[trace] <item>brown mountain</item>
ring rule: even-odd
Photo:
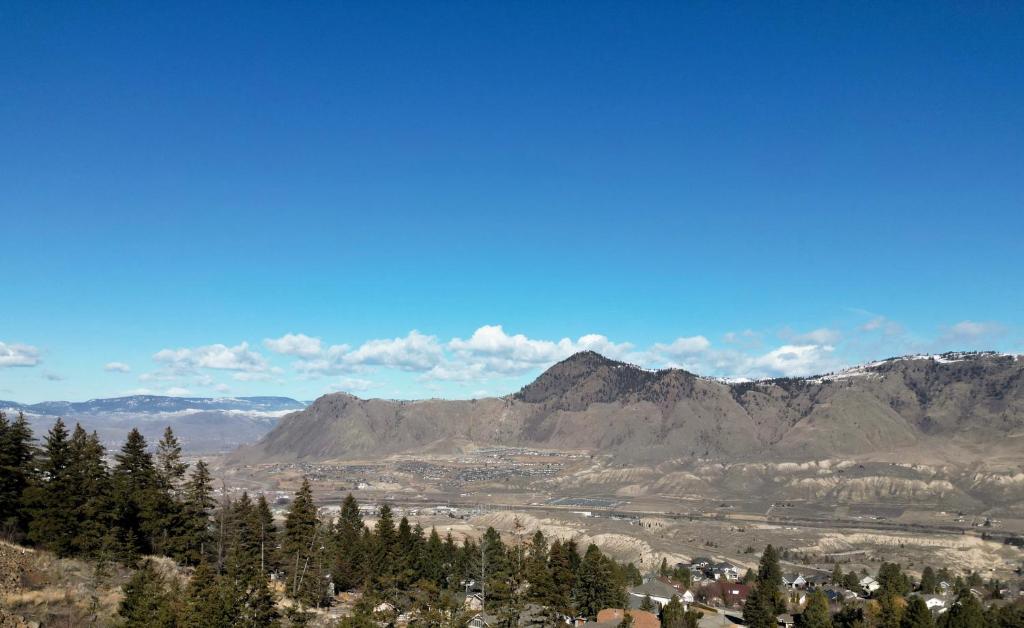
[[[359,459],[403,452],[451,452],[467,446],[514,446],[599,452],[625,464],[702,458],[738,461],[799,460],[876,455],[881,452],[904,451],[913,459],[934,451],[941,459],[962,462],[995,455],[1024,458],[1024,358],[990,353],[963,353],[895,358],[819,377],[778,379],[744,383],[727,383],[676,369],[649,371],[585,351],[556,364],[518,392],[500,399],[403,401],[364,399],[345,394],[325,395],[304,410],[287,415],[259,444],[236,453],[237,461]]]

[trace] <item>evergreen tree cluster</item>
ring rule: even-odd
[[[364,524],[357,502],[350,494],[343,503],[338,518],[324,533],[323,551],[327,556],[324,562],[316,555],[317,542],[303,548],[297,545],[291,553],[292,584],[300,562],[328,563],[330,580],[339,590],[360,589],[376,602],[386,602],[401,612],[413,611],[419,616],[440,611],[450,618],[458,614],[453,602],[462,594],[480,594],[485,612],[498,616],[503,624],[514,625],[527,604],[537,604],[553,622],[556,617],[594,617],[603,608],[621,608],[627,605],[626,586],[640,583],[640,572],[632,565],[621,565],[602,553],[596,545],[590,545],[582,555],[574,541],[549,540],[538,530],[527,540],[518,528],[513,542],[506,542],[494,528],[488,528],[479,540],[467,539],[460,545],[449,534],[442,538],[434,528],[428,533],[403,517],[397,523],[389,505],[381,506],[373,530]],[[296,558],[312,547],[311,561]],[[318,533],[309,525],[303,539]]]
[[[59,418],[37,447],[23,415],[11,422],[0,412],[0,521],[8,538],[26,541],[63,557],[74,556],[130,563],[144,554],[164,554],[188,565],[197,563],[205,540],[211,503],[210,476],[204,464],[200,462],[187,478],[187,465],[181,461],[181,448],[172,430],[168,427],[154,454],[149,451],[144,437],[135,429],[130,432],[121,450],[115,455],[113,467],[107,465],[106,452],[96,433],[89,434],[78,424],[71,432]]]

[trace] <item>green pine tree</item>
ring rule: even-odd
[[[220,577],[215,572],[208,562],[204,560],[198,564],[190,581],[187,593],[187,610],[185,626],[189,628],[228,628],[232,626],[233,619],[236,615],[231,594]]]
[[[968,589],[960,592],[955,601],[948,611],[942,615],[939,624],[940,628],[986,628],[987,624],[983,609],[979,601]]]
[[[412,583],[418,579],[416,568],[420,561],[420,550],[423,542],[421,528],[417,535],[406,517],[401,517],[397,532],[396,575],[396,585],[399,590],[408,590]]]
[[[805,608],[798,618],[798,628],[832,628],[832,620],[827,597],[822,590],[816,590],[810,594]]]
[[[549,594],[542,603],[554,609],[560,614],[570,617],[574,617],[576,612],[572,597],[575,584],[576,575],[573,568],[573,560],[574,546],[570,546],[556,539],[551,545],[549,552],[549,567],[553,584]]]
[[[554,581],[548,564],[549,552],[547,540],[541,531],[537,530],[532,539],[527,554],[526,579],[529,585],[528,596],[531,601],[543,605],[554,596]]]
[[[876,596],[880,598],[886,595],[900,596],[904,596],[908,594],[911,588],[911,584],[909,578],[903,573],[900,564],[884,562],[879,569],[877,580],[880,586],[879,590],[876,592]]]
[[[767,608],[775,615],[786,613],[786,600],[780,589],[782,582],[782,575],[778,552],[772,545],[768,545],[763,552],[759,565],[756,582],[757,587],[761,590],[760,596],[768,602]]]
[[[31,430],[23,414],[19,413],[16,420],[10,422],[3,412],[0,412],[0,532],[12,537],[17,532],[24,531],[27,526],[27,511],[22,508],[23,496],[34,474],[32,465],[33,451]]]
[[[281,550],[282,562],[286,575],[286,585],[290,596],[310,605],[317,605],[320,601],[323,578],[318,571],[318,566],[321,559],[319,549],[325,540],[321,538],[319,521],[309,482],[305,477],[301,486],[297,492],[286,517]]]
[[[927,595],[936,593],[938,586],[937,578],[934,570],[930,566],[926,566],[922,572],[920,587],[920,592]]]
[[[840,567],[839,563],[835,563],[830,579],[831,584],[837,586],[841,586],[843,582],[844,576]]]
[[[417,571],[419,577],[429,582],[436,588],[440,590],[447,586],[446,577],[447,573],[444,543],[441,540],[436,528],[432,528],[421,552],[419,564]]]
[[[891,593],[886,593],[879,598],[880,610],[878,621],[880,628],[899,628],[902,615],[902,598],[895,594]]]
[[[119,614],[125,628],[175,628],[178,624],[175,608],[164,579],[155,569],[152,563],[147,559],[123,587],[124,596],[119,606]]]
[[[167,426],[158,444],[155,458],[157,474],[165,487],[174,494],[178,492],[184,480],[188,467],[182,460],[182,448],[171,427]]]
[[[673,595],[669,602],[665,604],[661,611],[661,624],[663,628],[683,628],[684,622],[684,607],[681,601],[677,595]]]
[[[261,573],[267,573],[278,570],[278,563],[276,554],[277,532],[274,517],[264,494],[260,493],[254,509],[255,524],[258,528],[261,556]]]
[[[162,526],[166,523],[161,508],[162,495],[152,457],[148,451],[145,439],[137,429],[132,429],[121,450],[115,457],[116,464],[112,475],[114,510],[122,560],[129,560],[136,555],[152,553],[155,539],[159,545],[167,535]]]
[[[372,574],[389,581],[393,578],[397,569],[395,562],[398,551],[397,533],[391,508],[388,504],[384,504],[379,509],[377,522],[374,531],[374,543],[372,559]]]
[[[342,504],[332,537],[332,565],[331,569],[332,579],[339,591],[350,590],[362,584],[366,577],[365,560],[366,545],[363,541],[363,535],[366,527],[362,519],[357,501],[352,495],[348,494]]]
[[[760,584],[755,584],[751,590],[743,606],[743,613],[744,623],[751,628],[775,628],[777,623],[774,602],[770,591],[766,591]]]
[[[75,554],[74,540],[77,534],[78,523],[74,517],[73,501],[76,497],[69,472],[71,457],[69,434],[62,420],[58,418],[46,436],[37,465],[41,473],[37,481],[25,491],[25,506],[31,514],[28,538],[63,558]]]
[[[71,486],[71,496],[68,506],[77,525],[73,543],[75,553],[86,557],[104,560],[111,558],[113,539],[111,532],[113,520],[113,505],[110,498],[111,488],[110,476],[105,461],[105,450],[95,432],[88,434],[80,425],[76,425],[69,444],[70,460],[68,470],[69,482]]]
[[[579,569],[575,594],[575,604],[581,615],[590,618],[595,618],[598,612],[604,608],[621,608],[625,601],[625,594],[620,582],[615,576],[611,561],[604,556],[596,545],[591,544],[586,551]]]
[[[935,628],[935,623],[932,615],[925,602],[923,597],[919,596],[914,596],[909,599],[900,622],[900,628]]]

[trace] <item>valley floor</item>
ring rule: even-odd
[[[616,558],[651,570],[663,561],[685,562],[696,556],[708,556],[748,567],[753,565],[752,549],[771,544],[785,549],[786,569],[807,573],[830,572],[837,561],[847,570],[876,572],[882,561],[899,561],[912,574],[928,565],[1004,579],[1017,579],[1024,557],[1021,549],[1003,542],[1024,533],[1022,504],[995,507],[956,489],[935,493],[943,469],[878,461],[825,461],[799,464],[664,464],[654,468],[615,465],[614,461],[580,452],[533,451],[521,449],[485,449],[454,455],[393,456],[388,459],[331,463],[285,463],[220,469],[228,492],[263,491],[282,511],[303,477],[311,479],[318,503],[332,509],[350,492],[372,513],[374,504],[389,503],[426,529],[435,526],[456,536],[478,536],[488,525],[509,534],[542,530],[545,535],[594,543]]]

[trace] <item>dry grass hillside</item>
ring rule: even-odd
[[[121,599],[121,587],[130,575],[126,569],[113,565],[102,566],[74,559],[59,559],[47,552],[34,550],[0,541],[0,624],[3,628],[26,626],[59,626],[112,625]],[[166,558],[163,568],[174,569]]]

